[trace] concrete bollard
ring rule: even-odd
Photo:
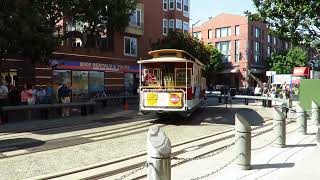
[[[237,156],[241,155],[240,156],[238,159],[237,164],[241,170],[247,170],[251,169],[251,128],[249,124],[245,118],[238,114],[236,114],[235,117],[235,128],[236,132],[235,137],[235,145]]]
[[[286,123],[284,115],[278,108],[274,108],[273,120],[274,128],[274,132],[276,140],[275,141],[273,145],[274,147],[278,147],[282,148],[285,147],[286,141]]]
[[[311,113],[312,111],[311,118],[312,122],[317,125],[320,125],[319,111],[319,107],[317,103],[313,101],[312,100],[312,104],[311,109],[312,107]]]
[[[149,163],[147,175],[147,179],[150,180],[170,180],[171,178],[171,143],[170,141],[164,132],[159,127],[155,126],[154,126],[150,128],[149,128],[147,140],[148,163]]]
[[[304,109],[303,109],[299,103],[298,102],[296,109],[297,119],[297,123],[299,127],[298,132],[299,134],[306,135],[307,133],[307,124],[306,113]]]

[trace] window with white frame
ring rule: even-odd
[[[178,29],[182,29],[182,20],[178,19],[176,19],[176,28]]]
[[[198,39],[201,40],[201,32],[194,32],[193,34],[193,38],[194,37]]]
[[[227,37],[231,35],[231,27],[225,27],[221,28],[216,28],[215,32],[216,30],[216,38],[225,37]]]
[[[168,20],[167,19],[163,19],[163,35],[167,35],[168,33]]]
[[[170,19],[169,22],[169,29],[170,29],[174,30],[175,22],[175,20],[174,19]]]
[[[235,40],[235,62],[239,62],[240,58],[240,41],[239,40]]]
[[[129,26],[140,27],[141,25],[141,11],[140,9],[136,9],[130,17]]]
[[[269,45],[267,48],[267,56],[270,57],[272,53],[272,49]]]
[[[174,10],[175,5],[174,7],[175,4],[175,1],[173,0],[169,0],[169,10]]]
[[[208,32],[208,39],[212,39],[213,37],[213,33],[212,29],[209,29]]]
[[[255,28],[255,37],[257,38],[261,38],[261,29],[257,28]]]
[[[176,0],[176,9],[180,11],[182,11],[182,0]]]
[[[225,56],[222,58],[222,62],[227,63],[225,62],[229,62],[231,61],[231,57],[230,53],[231,47],[230,41],[224,41],[220,42],[216,42],[215,47]]]
[[[268,34],[267,39],[268,43],[272,43],[272,35]]]
[[[259,42],[254,42],[254,60],[256,64],[262,63],[261,62],[261,43]]]
[[[183,31],[186,33],[188,33],[189,29],[189,23],[187,22],[183,22]]]
[[[189,15],[189,0],[183,0],[183,15],[186,17],[190,16]]]
[[[273,37],[273,44],[276,45],[277,43],[277,38],[275,37]]]
[[[125,36],[124,39],[124,55],[131,56],[137,56],[137,38],[131,37],[129,37]]]
[[[166,11],[168,10],[168,0],[163,0],[163,10]]]
[[[235,27],[235,35],[238,36],[240,35],[240,26],[238,25],[236,26]]]

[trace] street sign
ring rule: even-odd
[[[271,76],[276,75],[276,71],[266,71],[266,76],[270,77]]]

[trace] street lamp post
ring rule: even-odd
[[[192,33],[191,31],[192,34],[192,38],[194,35],[193,34],[193,30],[194,26],[200,22],[202,20],[198,20],[197,22],[192,24],[192,29],[191,27]]]
[[[192,24],[191,28],[192,38],[193,36],[193,30],[194,26],[200,22],[201,21],[203,20],[201,19],[196,22]],[[212,19],[212,17],[208,17],[208,19]]]

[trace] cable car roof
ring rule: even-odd
[[[202,67],[204,66],[204,64],[194,57],[185,51],[181,50],[173,49],[163,49],[159,50],[149,51],[151,52],[147,53],[153,57],[152,59],[142,60],[141,60],[137,62],[143,64],[146,63],[167,62],[188,62],[195,63]]]

